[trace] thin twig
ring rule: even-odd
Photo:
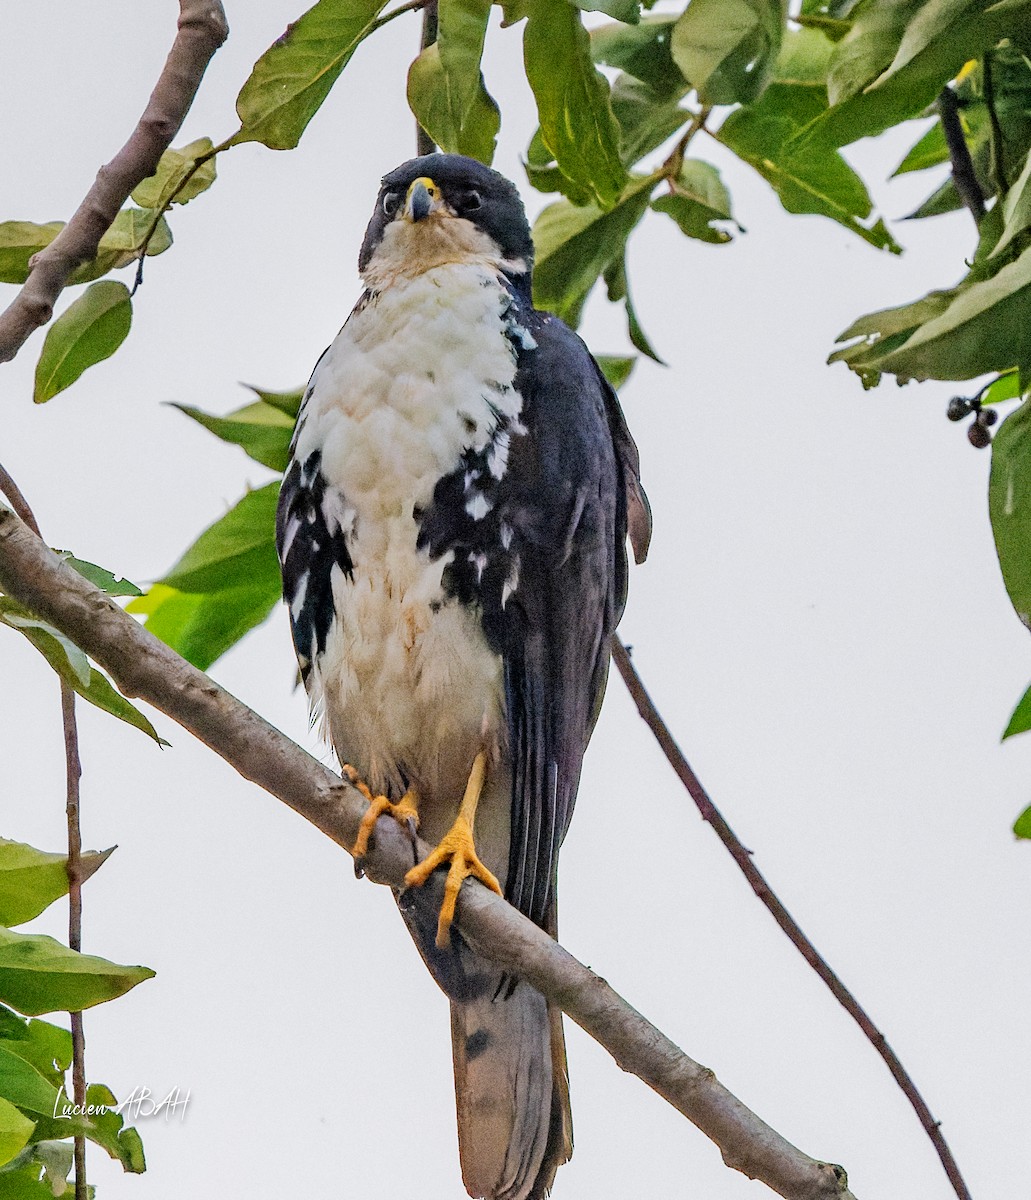
[[[376,19],[372,25],[372,30],[376,30],[387,24],[402,14],[413,11],[417,11],[426,8],[430,0],[408,0],[408,2],[400,5],[396,8]]]
[[[0,587],[73,640],[111,675],[125,695],[139,697],[161,710],[208,745],[243,776],[279,798],[346,850],[353,846],[367,803],[361,794],[137,624],[115,602],[56,557],[11,512],[0,507]],[[713,1073],[687,1056],[608,985],[502,899],[476,882],[461,891],[456,927],[485,956],[550,997],[626,1070],[634,1072],[718,1145],[727,1165],[763,1182],[789,1200],[851,1200],[843,1168],[807,1156],[752,1113],[717,1081]],[[409,834],[385,816],[377,822],[375,838],[364,865],[368,878],[400,890],[413,857]],[[433,921],[443,895],[440,874],[409,896],[414,906],[426,905]],[[420,859],[430,849],[420,841]]]
[[[80,813],[79,807],[81,774],[74,690],[62,680],[61,697],[66,765],[66,810],[68,837],[67,871],[69,882],[69,947],[76,952],[81,951],[82,902],[81,892],[82,878]],[[85,1043],[82,1011],[72,1011],[70,1017],[73,1057],[72,1065],[74,1102],[79,1112],[86,1111]],[[76,1135],[74,1143],[75,1180],[75,1200],[88,1200],[85,1135]]]
[[[12,360],[32,332],[49,321],[56,301],[75,268],[95,257],[100,240],[135,187],[155,172],[160,159],[185,119],[210,59],[229,33],[221,0],[180,0],[178,31],[167,60],[145,110],[131,136],[112,161],[98,171],[97,179],[68,223],[47,247],[32,257],[28,278],[9,307],[0,316],[0,362]]]
[[[757,896],[767,908],[790,940],[864,1032],[885,1063],[916,1112],[921,1124],[930,1138],[959,1200],[971,1200],[970,1194],[940,1129],[914,1082],[889,1044],[853,995],[844,985],[786,909],[755,865],[750,851],[741,843],[700,782],[647,692],[626,647],[618,638],[613,638],[612,656],[641,716],[653,733],[673,769],[694,801],[703,819],[710,824],[733,858]]]
[[[668,179],[672,187],[680,173],[688,147],[695,134],[706,127],[706,123],[711,111],[711,106],[707,105],[694,114],[684,133],[660,169],[660,175]]]
[[[82,886],[81,833],[79,814],[79,789],[81,774],[74,691],[63,679],[60,688],[66,764],[66,812],[68,836],[67,872],[69,883],[69,947],[81,952]],[[73,1053],[72,1067],[74,1104],[82,1111],[86,1103],[85,1068],[84,1064],[85,1046],[82,1012],[69,1012]],[[20,517],[37,537],[41,536],[33,511],[14,479],[0,463],[0,490]],[[80,1134],[74,1137],[75,1200],[87,1200],[88,1195],[85,1153],[85,1136]]]
[[[423,16],[420,46],[421,51],[436,43],[438,31],[438,0],[427,0],[423,12]],[[416,121],[416,137],[417,155],[422,156],[434,153],[437,149],[436,144],[428,132]]]
[[[972,158],[966,142],[959,114],[959,103],[953,90],[947,85],[938,96],[937,107],[950,157],[953,182],[962,201],[978,225],[985,213],[984,197]]]

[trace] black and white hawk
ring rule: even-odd
[[[366,782],[372,800],[354,850],[359,861],[382,812],[418,829],[438,848],[407,875],[408,886],[422,885],[437,866],[448,866],[444,906],[428,922],[415,905],[401,908],[426,963],[450,998],[462,1172],[469,1195],[497,1200],[534,1200],[545,1195],[573,1147],[561,1013],[525,983],[507,978],[449,930],[461,882],[472,873],[554,936],[557,857],[571,817],[584,753],[606,685],[610,642],[627,594],[627,527],[640,562],[651,530],[635,448],[614,393],[581,340],[557,318],[532,308],[532,240],[517,190],[498,173],[459,155],[432,155],[407,162],[386,176],[358,259],[365,291],[339,335],[317,364],[301,408],[279,503],[277,540],[296,651],[310,700],[347,772]]]

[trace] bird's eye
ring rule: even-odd
[[[482,199],[479,193],[473,189],[464,194],[462,201],[462,210],[467,212],[476,210],[480,208],[482,204]]]
[[[389,217],[394,215],[397,211],[400,199],[400,194],[396,192],[389,192],[384,195],[382,202],[382,207],[385,215]]]

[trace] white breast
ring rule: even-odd
[[[429,506],[437,480],[458,468],[465,448],[485,448],[501,416],[515,422],[522,404],[513,386],[515,357],[504,330],[509,296],[492,271],[479,265],[440,266],[386,289],[350,319],[320,363],[305,407],[295,455],[302,460],[318,449],[326,482],[341,493],[339,520],[346,531],[355,572],[351,580],[334,568],[336,617],[309,683],[313,704],[320,701],[338,756],[353,763],[375,788],[396,792],[404,777],[425,792],[461,790],[470,761],[479,748],[496,749],[504,726],[500,659],[487,647],[477,615],[454,603],[446,603],[440,579],[448,557],[434,561],[416,547],[418,527],[412,510]]]

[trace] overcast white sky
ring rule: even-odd
[[[1006,598],[992,548],[984,495],[989,464],[943,416],[949,384],[865,392],[845,368],[822,365],[835,335],[857,315],[954,282],[974,241],[964,214],[895,229],[908,253],[893,260],[822,219],[785,216],[764,183],[699,138],[692,151],[722,164],[746,235],[723,249],[687,240],[655,213],[632,241],[630,269],[642,320],[670,367],[642,364],[623,394],[657,521],[650,562],[635,572],[623,629],[644,678],[702,778],[787,905],[879,1023],[923,1089],[977,1197],[1015,1195],[1025,1179],[1031,1064],[1027,1027],[1031,846],[1014,842],[1009,825],[1031,798],[1031,738],[999,747],[999,735],[1031,672],[1031,647]],[[190,1089],[186,1120],[142,1125],[150,1170],[138,1179],[90,1153],[101,1200],[170,1200],[183,1196],[460,1197],[447,1012],[385,891],[355,880],[345,854],[158,714],[154,721],[173,747],[161,752],[135,731],[81,705],[86,845],[121,847],[86,890],[84,946],[118,961],[148,963],[158,978],[87,1016],[88,1073],[123,1095],[137,1086]],[[0,375],[0,458],[23,486],[50,541],[144,582],[163,573],[193,537],[268,473],[162,404],[174,400],[224,412],[246,401],[238,380],[281,389],[301,383],[357,298],[356,254],[381,175],[414,151],[403,76],[419,34],[415,17],[398,20],[360,51],[294,153],[244,146],[221,158],[217,186],[173,217],[174,250],[150,262],[126,346],[41,410],[31,406],[31,378],[41,334]],[[952,1195],[931,1146],[880,1060],[762,909],[674,779],[615,676],[588,759],[561,870],[563,943],[808,1154],[845,1164],[859,1200]],[[1,219],[65,219],[139,115],[173,37],[175,2],[39,0],[5,8],[0,29]],[[568,1030],[577,1152],[558,1177],[555,1200],[688,1196],[735,1200],[769,1193],[726,1168],[709,1142],[574,1027]],[[64,844],[63,775],[57,683],[27,643],[0,632],[0,834],[53,850]],[[215,678],[303,744],[314,750],[283,611],[214,667]],[[233,100],[252,63],[301,8],[292,0],[228,3],[232,38],[217,57],[179,142],[233,131]],[[534,124],[516,30],[493,29],[484,71],[505,115],[497,166],[514,178]],[[909,211],[933,184],[880,185],[905,146],[858,148],[891,218]],[[598,352],[625,346],[620,316],[593,299],[583,333]],[[60,935],[63,912],[34,926]]]

